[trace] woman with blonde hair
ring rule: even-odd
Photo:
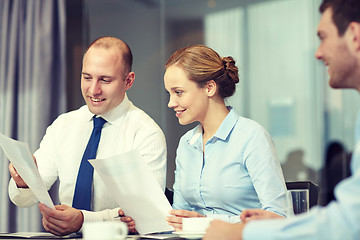
[[[238,70],[232,57],[221,57],[212,49],[202,45],[194,45],[177,50],[167,61],[164,79],[165,87],[170,96],[168,107],[174,109],[180,124],[185,125],[195,122],[199,123],[195,128],[189,131],[181,138],[177,149],[173,207],[167,220],[177,231],[182,230],[182,217],[208,217],[221,219],[230,222],[240,222],[239,215],[243,210],[251,208],[260,208],[285,216],[287,211],[286,188],[280,164],[276,156],[274,145],[267,131],[255,121],[239,116],[232,106],[226,106],[225,99],[233,95],[239,81]]]

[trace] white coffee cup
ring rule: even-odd
[[[182,231],[184,232],[188,232],[201,233],[206,232],[211,220],[212,220],[211,218],[201,217],[197,217],[193,218],[183,218],[182,221]]]
[[[116,221],[117,222],[108,221],[104,221],[106,222],[93,222],[85,223],[83,227],[83,239],[86,240],[124,240],[126,237],[128,233],[128,228],[126,224],[125,223]]]

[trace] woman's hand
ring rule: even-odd
[[[174,227],[175,231],[182,231],[182,220],[183,218],[196,217],[206,217],[194,211],[182,210],[170,210],[169,213],[172,216],[169,216],[165,219],[169,222],[167,223],[173,227]]]

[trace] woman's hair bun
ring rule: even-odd
[[[230,56],[226,57],[222,57],[222,62],[225,69],[228,75],[234,83],[238,83],[239,82],[238,69],[235,64],[235,60]]]

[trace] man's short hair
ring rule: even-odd
[[[334,23],[338,30],[338,34],[341,36],[343,35],[351,22],[356,22],[360,23],[360,0],[323,0],[322,4],[321,4],[319,9],[322,14],[326,9],[331,8],[331,9],[333,13],[332,19]]]

